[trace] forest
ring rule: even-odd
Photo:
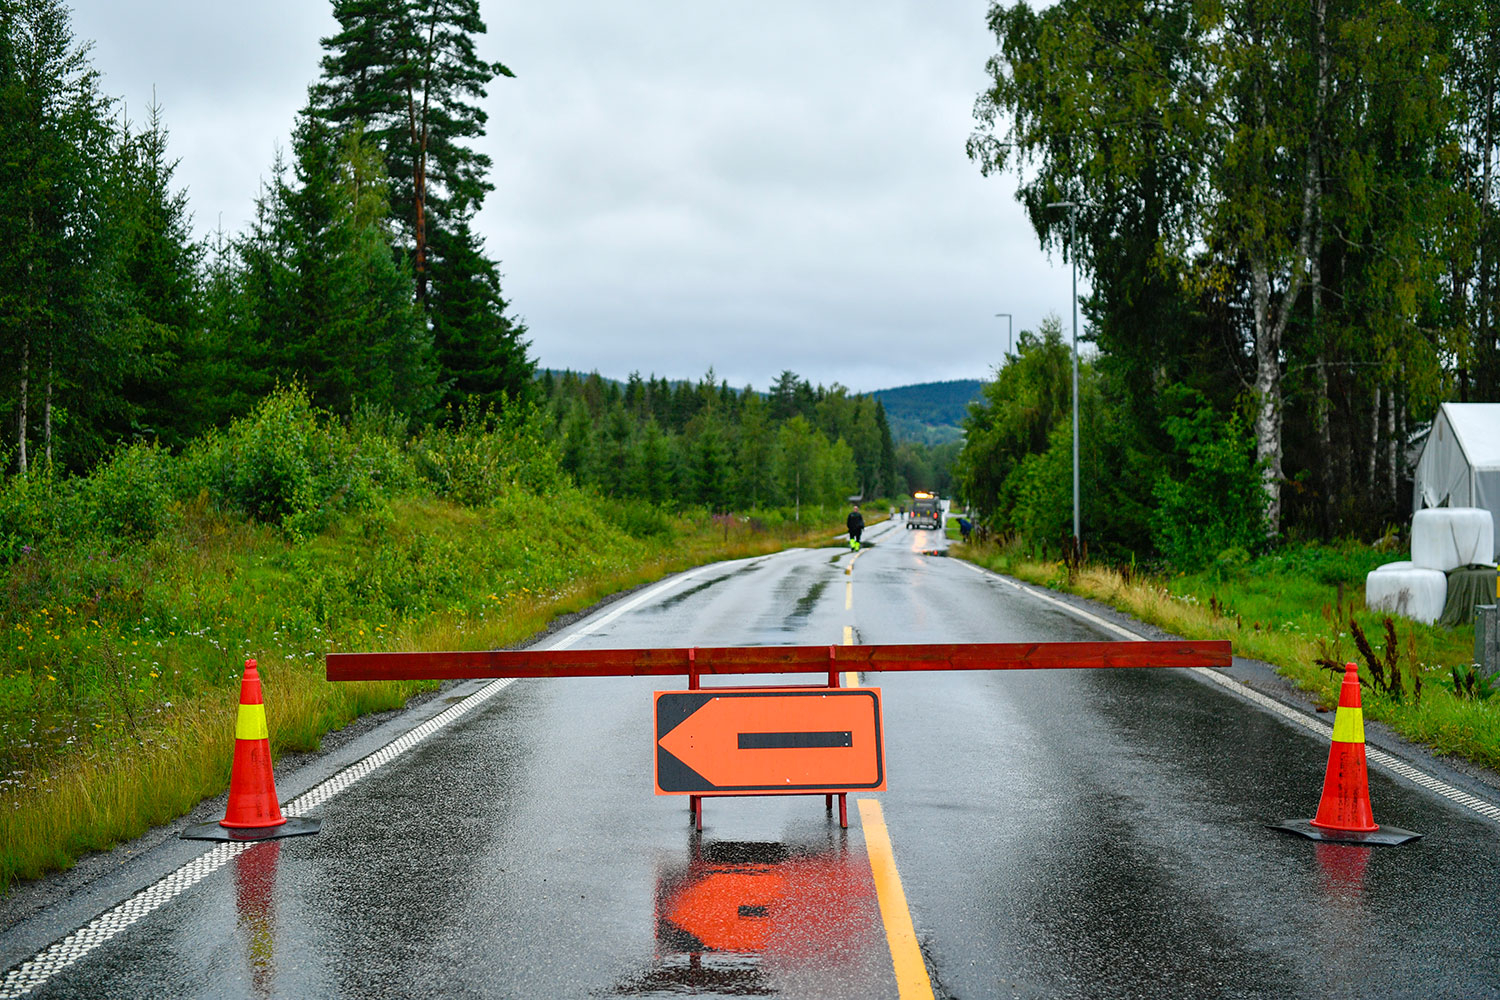
[[[304,384],[317,406],[346,417],[362,406],[400,415],[419,428],[442,418],[465,400],[492,407],[526,396],[533,372],[523,325],[510,316],[498,267],[471,225],[489,189],[489,159],[472,147],[487,123],[480,102],[492,82],[512,75],[504,65],[478,59],[472,39],[485,31],[476,0],[429,2],[341,0],[333,8],[341,30],[323,41],[322,70],[294,124],[290,149],[272,164],[247,231],[195,239],[186,193],[174,187],[169,129],[158,106],[135,122],[102,90],[85,41],[74,39],[63,0],[0,0],[0,228],[8,234],[8,252],[0,256],[0,398],[8,415],[7,466],[16,475],[40,466],[60,472],[86,472],[122,444],[154,440],[173,450],[249,411],[279,384]]]
[[[950,465],[957,448],[931,448],[919,442],[895,442],[881,401],[869,395],[851,393],[841,385],[815,386],[785,369],[766,393],[732,387],[709,371],[697,383],[633,374],[623,383],[592,374],[543,371],[536,386],[547,416],[545,431],[559,449],[561,464],[580,484],[588,484],[606,496],[644,499],[669,506],[695,505],[718,511],[839,504],[852,497],[898,499],[921,489],[950,489]]]
[[[1500,220],[1496,219],[1497,83],[1500,79],[1500,4],[1488,0],[1064,0],[1044,8],[995,2],[988,18],[998,49],[987,65],[989,85],[978,95],[967,152],[983,173],[1011,178],[1043,246],[1059,252],[1093,284],[1082,306],[1081,531],[1092,551],[1194,564],[1287,541],[1359,535],[1369,541],[1410,518],[1410,467],[1439,403],[1500,401]],[[1071,533],[1070,347],[1058,322],[1023,334],[970,416],[958,480],[993,530],[1057,545]]]

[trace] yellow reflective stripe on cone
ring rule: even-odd
[[[1335,722],[1333,727],[1332,740],[1336,742],[1357,743],[1365,743],[1365,738],[1362,717],[1362,707],[1339,707],[1336,712]]]
[[[238,740],[259,740],[268,739],[268,729],[266,719],[265,708],[263,704],[241,704],[239,708],[234,736]]]

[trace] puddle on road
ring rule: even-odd
[[[829,581],[821,580],[814,583],[803,596],[797,599],[793,610],[784,620],[781,627],[782,631],[791,632],[798,631],[807,620],[828,586]]]
[[[647,607],[646,611],[658,612],[669,609],[690,597],[707,589],[732,578],[745,575],[759,570],[763,564],[763,560],[758,560],[730,573],[726,573],[704,581],[672,595],[657,603]]]
[[[646,610],[659,612],[667,610],[691,596],[731,578],[732,574],[725,574],[700,583],[674,594],[667,598],[653,605],[648,606]]]
[[[839,830],[825,842],[810,846],[771,842],[701,841],[692,837],[686,860],[658,869],[654,913],[657,954],[649,967],[614,986],[609,995],[842,996],[876,980],[889,961],[868,856],[862,845],[849,846],[847,835]]]

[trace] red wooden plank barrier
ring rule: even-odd
[[[711,675],[903,671],[1185,667],[1228,667],[1232,661],[1229,641],[1168,641],[779,646],[557,650],[330,653],[325,659],[329,681],[427,679]]]

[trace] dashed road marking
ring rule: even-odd
[[[254,842],[225,842],[214,847],[7,972],[0,984],[0,1000],[11,1000],[25,996],[114,937],[214,873],[234,857],[255,846]],[[282,810],[290,818],[301,817],[465,715],[513,683],[510,678],[495,681],[288,803]]]
[[[223,867],[227,862],[256,844],[252,842],[225,842],[214,847],[13,968],[0,981],[0,1000],[15,1000],[30,993],[85,956]],[[346,768],[285,805],[282,812],[290,818],[302,817],[491,699],[513,683],[509,678],[494,680],[451,707]],[[552,644],[548,649],[564,649],[622,615],[710,568],[701,567],[663,582]]]

